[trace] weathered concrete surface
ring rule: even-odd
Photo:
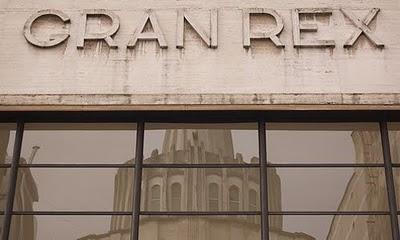
[[[398,94],[144,94],[140,95],[130,94],[91,94],[37,95],[28,94],[20,95],[0,95],[0,110],[100,110],[304,110],[321,110],[330,109],[334,110],[369,109],[381,110],[385,109],[400,110],[400,93]]]
[[[102,106],[136,108],[165,105],[182,109],[212,106],[238,105],[235,108],[271,108],[263,105],[298,105],[345,106],[358,105],[362,108],[366,107],[379,108],[383,107],[398,108],[400,89],[400,2],[396,0],[359,0],[355,1],[341,0],[308,0],[272,1],[252,0],[195,1],[149,0],[128,1],[86,0],[65,1],[59,0],[0,0],[0,109],[24,108],[23,106],[86,106]],[[42,49],[29,45],[23,35],[24,22],[36,11],[49,8],[62,10],[71,17],[71,37],[64,43],[54,48]],[[242,9],[247,7],[269,8],[274,9],[283,17],[284,25],[280,38],[287,47],[278,49],[272,42],[261,40],[253,41],[250,49],[243,48],[242,29]],[[120,30],[114,38],[118,45],[118,49],[111,49],[102,41],[86,43],[84,49],[76,49],[82,9],[110,9],[121,18]],[[313,21],[319,25],[319,33],[306,33],[308,38],[333,39],[337,43],[335,48],[310,48],[294,49],[293,44],[291,9],[313,7],[333,8],[332,16],[323,16]],[[186,28],[184,49],[176,49],[176,8],[187,8],[206,30],[210,24],[208,9],[219,8],[218,49],[209,49],[192,29]],[[384,49],[375,48],[363,35],[353,48],[346,49],[342,46],[356,28],[339,10],[344,7],[362,18],[372,8],[381,8],[377,18],[371,22],[370,29],[386,44]],[[135,49],[127,49],[126,45],[140,21],[144,11],[149,8],[154,9],[168,44],[168,49],[160,49],[156,41],[140,41]],[[39,38],[60,29],[61,25],[50,18],[43,18],[36,22],[32,30]],[[252,30],[265,29],[264,23],[274,26],[270,18],[255,16],[252,20]],[[105,18],[100,21],[93,19],[89,22],[88,30],[105,29],[109,24]]]

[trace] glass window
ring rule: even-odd
[[[210,183],[208,188],[209,192],[208,197],[209,211],[219,211],[219,187],[217,183]]]
[[[294,123],[271,123],[267,125],[267,147],[268,161],[272,163],[353,163],[361,164],[370,163],[383,163],[382,147],[381,142],[379,127],[378,123]]]
[[[248,219],[247,216],[195,216],[191,217],[187,216],[141,216],[140,221],[140,229],[139,240],[159,240],[161,235],[163,240],[171,240],[182,239],[187,240],[196,239],[219,240],[234,240],[238,239],[243,240],[259,240],[261,235],[259,221],[255,222]]]
[[[222,163],[235,164],[258,163],[258,133],[256,124],[185,124],[181,123],[177,124],[152,124],[150,123],[146,125],[144,148],[144,163],[165,163],[210,164],[224,164]]]
[[[239,211],[240,207],[240,191],[238,187],[236,186],[231,186],[229,189],[229,210],[232,211]]]
[[[5,164],[10,164],[11,162],[13,152],[14,140],[15,142],[16,125],[14,124],[0,124],[0,165]]]
[[[20,168],[18,175],[17,189],[15,197],[14,210],[29,211],[35,210],[40,211],[76,211],[80,210],[91,211],[131,211],[132,207],[133,173],[133,169],[123,168],[118,169],[114,168],[103,168],[105,169],[87,168]]]
[[[399,210],[400,208],[400,169],[399,167],[395,167],[394,169],[393,167],[393,172],[395,187],[396,194],[397,200],[397,205]]]
[[[160,185],[155,185],[151,187],[150,195],[151,193],[150,200],[150,204],[149,204],[151,212],[152,211],[160,211],[161,209],[161,189]]]
[[[173,183],[171,186],[171,210],[174,211],[180,211],[181,209],[181,193],[182,195],[181,184],[179,183]]]
[[[251,189],[259,189],[260,178],[259,175],[260,172],[258,168],[144,168],[142,178],[142,187],[141,210],[151,210],[174,211],[171,204],[168,203],[166,199],[169,193],[164,193],[165,184],[170,184],[175,182],[182,183],[182,202],[180,211],[207,211],[211,208],[221,211],[229,211],[231,206],[235,208],[235,211],[249,211],[249,204],[239,204],[242,198],[238,192],[232,194],[232,201],[229,200],[232,191],[231,186],[235,186],[241,191],[247,192]],[[259,192],[256,197],[259,198]],[[256,209],[259,210],[259,205]]]
[[[400,164],[400,123],[388,123],[389,136],[391,153],[392,162],[396,164]]]
[[[111,164],[130,164],[134,158],[136,137],[136,124],[27,124],[25,129],[21,155],[26,163],[33,164],[90,164],[94,163]]]
[[[277,218],[275,221],[281,224],[271,228],[270,226],[270,238],[279,240],[288,239],[321,240],[325,239],[340,240],[344,239],[349,240],[358,240],[362,239],[367,240],[391,240],[391,230],[390,217],[386,215],[348,215],[326,216],[304,216],[298,215],[296,216],[287,215],[283,216],[271,216],[272,219]]]
[[[269,169],[269,176],[275,178],[275,181],[271,181],[269,187],[269,191],[272,198],[269,206],[271,211],[281,211],[281,210],[294,211],[384,211],[388,210],[388,203],[384,168],[277,168],[275,169]]]
[[[24,216],[13,216],[10,234],[10,240],[60,240],[69,240],[73,239],[82,240],[125,239],[130,239],[131,225],[131,216],[44,216],[26,215]]]
[[[258,204],[257,198],[258,200],[258,195],[256,190],[250,189],[248,197],[249,197],[249,210],[252,211],[256,211],[258,210],[258,206],[257,202]]]

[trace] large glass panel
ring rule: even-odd
[[[14,124],[0,124],[0,165],[5,164],[10,164],[11,162],[12,157],[15,138],[16,129],[16,125]]]
[[[63,211],[76,211],[80,210],[91,211],[131,211],[132,207],[133,175],[133,169],[126,168],[114,169],[116,168],[96,169],[78,169],[70,168],[66,169],[42,168],[20,168],[18,176],[17,188],[14,205],[14,209],[28,211],[36,210],[41,211],[50,211],[54,210]]]
[[[270,205],[270,211],[280,211],[282,210],[295,211],[384,211],[388,210],[388,203],[384,168],[278,168],[276,169],[269,169],[268,175],[274,180],[269,182],[269,190],[275,204]]]
[[[258,133],[256,124],[181,124],[146,124],[144,151],[144,163],[182,163],[205,164],[209,163],[214,164],[221,164],[225,163],[232,164],[258,163]]]
[[[189,240],[196,239],[219,240],[260,240],[261,237],[259,216],[251,216],[254,218],[249,218],[249,216],[195,216],[191,217],[187,216],[142,216],[140,220],[140,230],[139,239],[142,240]]]
[[[267,125],[267,147],[268,161],[272,163],[355,163],[359,164],[370,163],[383,163],[383,159],[379,125],[374,123],[291,123],[272,123]]]
[[[7,199],[10,181],[10,168],[0,168],[0,211],[4,211],[7,203]],[[0,227],[1,229],[1,224]]]
[[[130,124],[27,124],[24,136],[22,151],[23,162],[34,164],[52,164],[101,163],[120,164],[131,163],[134,158],[134,153],[136,133],[136,124]]]
[[[400,123],[388,123],[389,136],[391,153],[392,162],[398,164],[400,163]]]
[[[277,240],[297,239],[302,240],[353,240],[391,240],[391,228],[390,217],[386,215],[348,215],[326,216],[293,216],[287,215],[283,216],[270,216],[277,225],[270,227],[270,239]]]
[[[260,180],[258,168],[194,168],[189,169],[185,168],[144,168],[142,179],[142,194],[141,209],[149,211],[256,211],[260,210],[260,206],[259,202],[260,196]]]
[[[126,240],[130,239],[131,225],[131,216],[36,216],[26,215],[24,216],[13,216],[10,236],[9,240],[105,240],[111,239]]]

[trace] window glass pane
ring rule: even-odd
[[[283,210],[294,211],[337,211],[384,211],[388,210],[388,204],[385,177],[385,173],[383,168],[279,168],[277,169],[269,169],[268,173],[275,182],[270,182],[269,189],[271,198],[269,210],[274,211],[279,211]]]
[[[394,177],[395,187],[397,202],[398,209],[400,209],[400,168],[396,167],[394,168],[393,169],[393,173]]]
[[[350,123],[346,124],[342,123],[329,124],[321,123],[272,123],[267,125],[267,147],[268,161],[274,163],[356,163],[360,164],[365,163],[383,163],[382,149],[379,128],[378,124],[372,123]]]
[[[258,134],[256,124],[146,124],[144,151],[144,163],[191,163],[195,164],[220,163],[218,164],[227,163],[231,164],[234,163],[240,164],[249,163],[258,163]]]
[[[70,240],[74,239],[85,240],[89,240],[130,239],[131,225],[131,216],[34,216],[26,215],[24,216],[13,216],[10,236],[9,240]]]
[[[141,209],[148,211],[178,211],[178,209],[184,211],[202,211],[215,210],[226,211],[230,210],[235,211],[250,211],[259,210],[259,206],[255,209],[250,209],[249,198],[249,192],[254,191],[259,200],[259,183],[260,181],[258,168],[198,168],[193,169],[179,168],[144,168],[142,179],[142,190]],[[172,186],[178,184],[181,186],[181,203],[175,202],[180,199],[173,197]],[[238,190],[233,193],[229,190],[234,188]],[[233,205],[234,203],[234,209],[229,208]],[[208,189],[211,185],[212,189]]]
[[[0,211],[4,211],[7,203],[7,199],[9,187],[10,179],[10,168],[0,168]],[[1,230],[1,226],[0,224],[0,228]]]
[[[18,176],[17,189],[15,198],[14,209],[29,211],[34,210],[47,211],[56,210],[61,211],[66,210],[76,211],[80,210],[93,211],[129,211],[132,209],[133,169],[123,168],[117,169],[113,168],[101,169],[78,169],[70,168],[66,169],[30,168],[20,168]]]
[[[270,238],[280,240],[292,239],[317,240],[323,240],[327,239],[332,240],[361,240],[391,240],[391,228],[390,217],[386,215],[348,215],[326,216],[271,216],[271,219],[273,219],[280,224],[274,228],[270,228]]]
[[[13,152],[13,148],[15,139],[16,128],[15,124],[0,124],[0,165],[3,164],[7,164],[11,163],[12,156]]]
[[[132,163],[134,156],[134,152],[136,133],[136,124],[27,124],[23,140],[22,155],[27,163],[40,164],[52,164],[84,163],[88,164],[93,163],[107,163],[116,164]]]
[[[398,164],[400,163],[400,123],[388,123],[389,136],[392,162]]]
[[[259,216],[196,216],[192,217],[182,216],[141,216],[140,223],[140,229],[139,240],[159,240],[161,235],[163,240],[174,240],[178,239],[187,240],[196,239],[219,240],[260,240],[261,233],[260,232]],[[254,221],[255,218],[259,221]]]

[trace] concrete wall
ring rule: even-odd
[[[279,1],[248,0],[244,1],[226,0],[221,1],[167,0],[108,1],[80,0],[65,1],[57,0],[0,0],[0,110],[8,106],[27,105],[111,105],[118,106],[206,104],[216,105],[245,104],[250,108],[254,105],[318,104],[327,105],[389,105],[398,107],[400,100],[400,3],[396,0],[325,0]],[[32,14],[43,9],[59,9],[71,18],[69,39],[55,48],[38,48],[28,43],[23,34],[24,23]],[[283,19],[284,28],[279,37],[286,48],[278,48],[269,40],[253,40],[250,48],[243,48],[242,9],[250,7],[275,9]],[[107,9],[120,16],[120,29],[114,37],[118,49],[112,49],[103,41],[87,41],[83,49],[77,49],[77,43],[80,32],[81,11],[85,9]],[[294,8],[329,8],[333,10],[332,15],[321,15],[315,18],[311,15],[302,16],[301,21],[317,24],[319,28],[317,33],[301,33],[305,40],[314,39],[335,40],[336,47],[294,48],[292,14]],[[185,8],[201,27],[208,31],[210,27],[209,9],[218,8],[218,45],[216,49],[208,47],[194,30],[186,24],[184,49],[176,49],[177,9]],[[161,49],[156,41],[139,41],[134,49],[127,49],[126,45],[143,17],[146,9],[154,9],[169,48]],[[362,18],[373,8],[379,8],[380,12],[369,26],[373,34],[379,37],[385,44],[384,48],[375,47],[363,34],[352,48],[343,48],[344,43],[357,28],[341,11],[341,7]],[[33,35],[42,40],[48,40],[48,34],[68,30],[54,17],[42,17],[32,24]],[[271,16],[251,16],[251,32],[267,31],[276,25]],[[88,19],[87,32],[100,31],[108,28],[111,21],[105,17]]]

